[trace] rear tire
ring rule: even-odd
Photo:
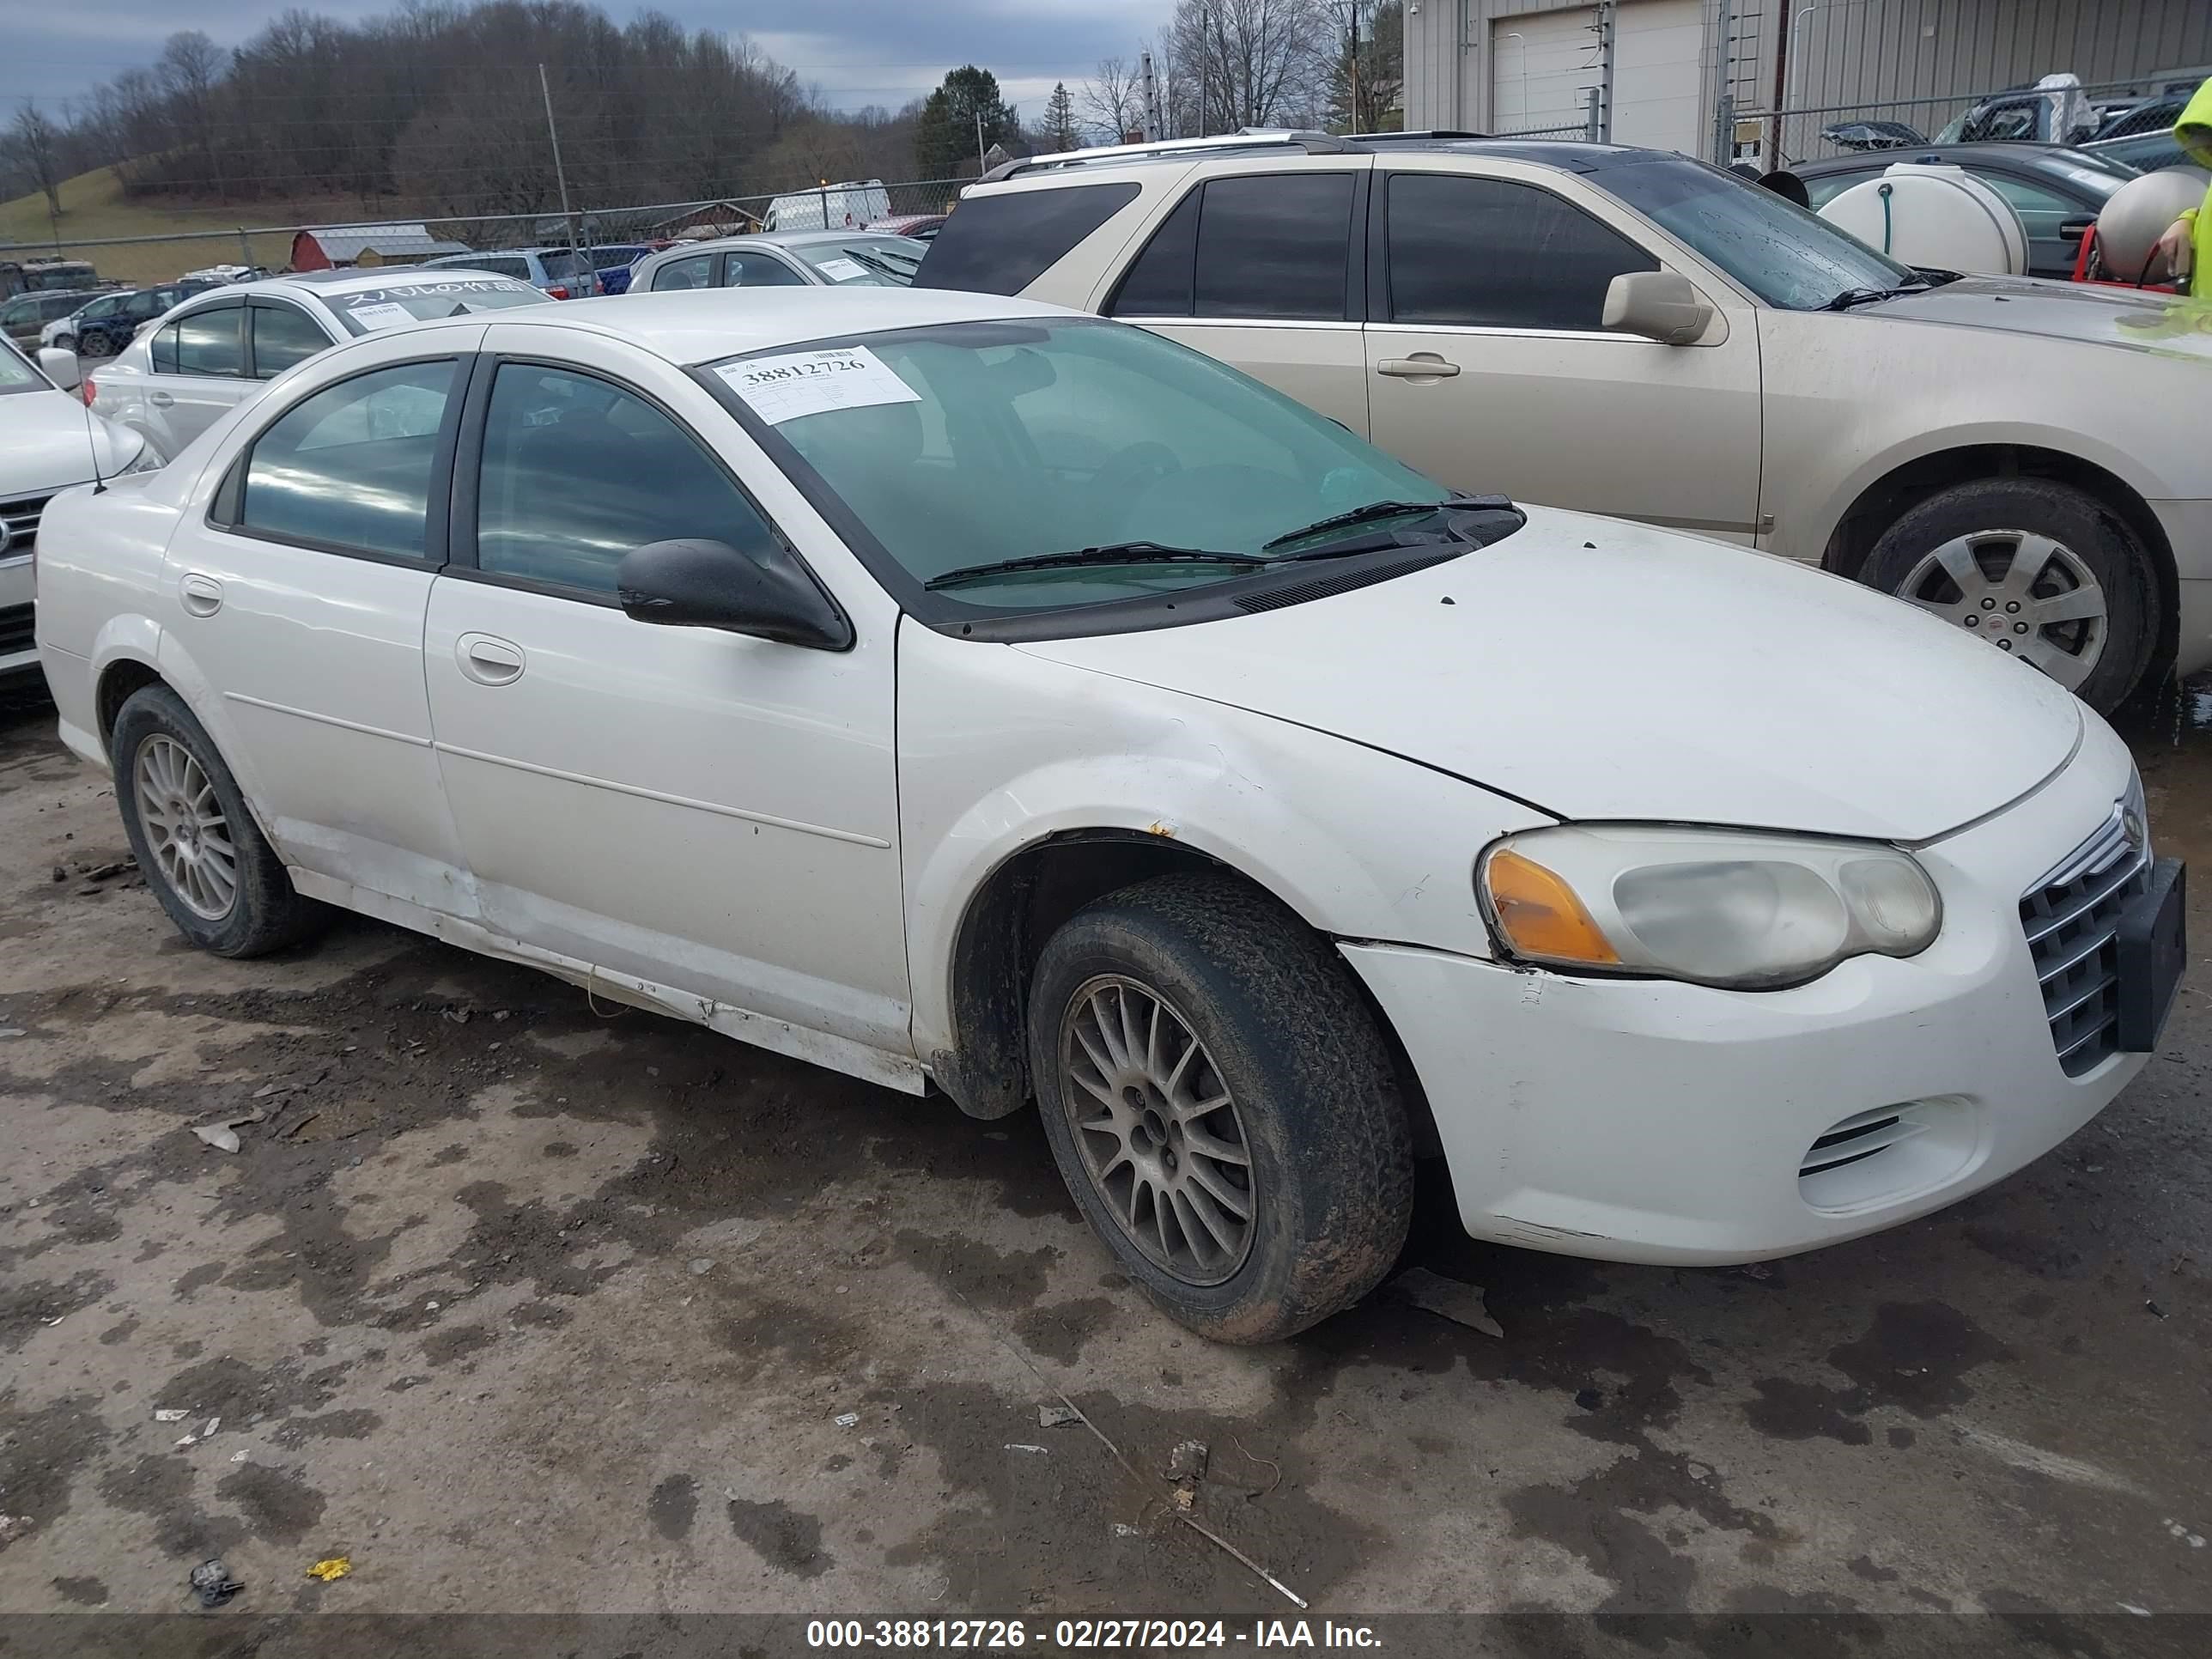
[[[98,332],[83,337],[79,355],[87,360],[100,360],[114,355],[114,348],[111,340],[106,334]]]
[[[1176,874],[1121,890],[1079,911],[1047,944],[1033,975],[1029,1009],[1030,1057],[1046,1132],[1062,1175],[1085,1217],[1130,1275],[1171,1318],[1223,1342],[1260,1343],[1287,1337],[1358,1301],[1393,1265],[1407,1234],[1414,1189],[1411,1133],[1392,1054],[1346,966],[1325,941],[1273,900],[1224,877]]]
[[[1952,485],[1904,513],[1879,539],[1858,576],[1866,583],[1904,599],[2043,670],[2102,714],[2114,710],[2145,675],[2160,635],[2159,592],[2148,554],[2129,527],[2103,503],[2072,486],[2039,479],[2007,477]]]
[[[165,684],[143,686],[124,702],[108,741],[118,801],[131,848],[149,885],[185,939],[199,948],[227,957],[252,957],[288,947],[322,930],[332,915],[328,908],[300,895],[248,810],[234,777],[209,736],[185,703]]]

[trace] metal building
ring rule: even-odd
[[[2212,0],[1406,0],[1406,125],[1510,132],[1587,133],[1706,155],[1794,161],[1827,152],[1819,131],[1842,116],[1896,120],[1930,136],[1984,94],[2067,70],[2095,88],[2154,90],[2163,77],[2190,77],[2212,64]]]

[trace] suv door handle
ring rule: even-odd
[[[504,685],[519,678],[524,672],[526,659],[520,647],[503,640],[478,632],[462,635],[456,643],[456,658],[462,672],[472,680],[490,686]]]
[[[222,606],[223,596],[222,584],[216,579],[192,571],[182,577],[179,586],[180,600],[185,610],[194,617],[212,617]]]
[[[173,396],[168,392],[157,391],[150,394],[149,401],[153,406],[166,409],[173,406],[175,401]]]
[[[1461,373],[1460,367],[1433,353],[1417,353],[1409,358],[1381,360],[1376,366],[1377,374],[1398,378],[1414,379],[1443,378],[1455,376]]]

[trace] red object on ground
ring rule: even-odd
[[[2077,283],[2133,289],[2147,292],[2174,294],[2179,290],[2171,283],[2146,284],[2109,276],[2090,275],[2092,270],[2100,268],[2095,255],[2097,233],[2093,222],[2082,237],[2071,280]]]

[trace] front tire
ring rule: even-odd
[[[247,809],[234,779],[204,728],[173,690],[159,684],[143,687],[123,703],[108,741],[118,799],[129,842],[149,885],[182,935],[198,948],[228,957],[254,957],[291,945],[322,929],[331,915],[326,907],[301,896]]]
[[[82,338],[79,355],[87,360],[101,360],[114,355],[115,349],[112,338],[104,333],[96,332]]]
[[[1287,1337],[1358,1301],[1393,1265],[1407,1234],[1414,1188],[1411,1135],[1393,1057],[1348,969],[1326,942],[1271,899],[1226,878],[1182,874],[1151,880],[1100,899],[1067,921],[1044,947],[1032,981],[1029,1012],[1031,1065],[1048,1138],[1062,1175],[1086,1218],[1130,1275],[1169,1316],[1201,1334],[1226,1342],[1260,1343]]]
[[[2160,634],[2158,590],[2145,550],[2124,522],[2094,498],[2073,487],[2041,479],[2008,478],[1961,483],[1937,492],[1904,514],[1879,539],[1861,573],[1861,580],[1901,598],[2032,664],[2103,714],[2116,709],[2144,676]]]

